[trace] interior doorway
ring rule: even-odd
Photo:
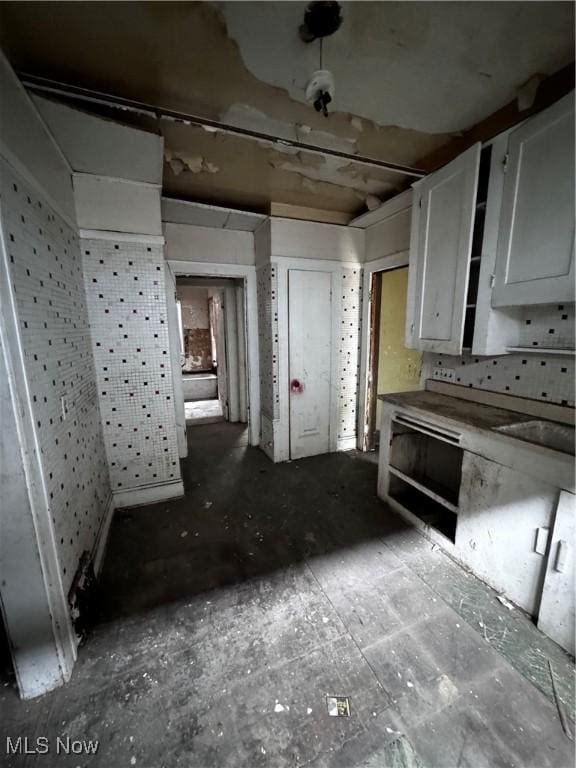
[[[17,688],[16,678],[14,668],[12,657],[12,652],[5,624],[2,610],[0,610],[0,686]]]
[[[245,296],[243,280],[231,278],[213,278],[201,276],[188,275],[176,277],[176,298],[179,320],[180,362],[186,427],[222,421],[247,423],[247,389],[245,307]]]
[[[364,450],[375,450],[378,445],[381,404],[377,395],[420,389],[421,353],[405,347],[405,330],[408,277],[408,266],[403,266],[391,269],[373,272],[371,276],[369,319],[369,347],[367,373],[366,419],[364,427]]]

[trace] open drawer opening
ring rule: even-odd
[[[390,469],[407,482],[414,481],[414,485],[423,493],[428,492],[437,502],[442,503],[456,511],[461,483],[463,450],[458,446],[397,421],[392,421],[392,437],[390,449]]]
[[[391,475],[390,479],[389,496],[400,504],[404,508],[441,533],[454,543],[456,539],[457,517],[456,513],[409,483],[397,476]]]

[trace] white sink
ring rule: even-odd
[[[542,420],[535,420],[526,422],[496,427],[495,431],[507,434],[521,440],[546,447],[566,454],[575,455],[575,427]]]

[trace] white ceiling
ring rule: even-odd
[[[574,6],[567,2],[350,2],[342,3],[344,20],[340,30],[324,42],[324,67],[335,73],[336,91],[332,109],[357,115],[383,125],[392,125],[430,133],[455,132],[467,129],[515,98],[517,89],[536,73],[550,75],[572,61],[574,53]],[[319,43],[305,44],[299,40],[298,31],[307,2],[224,2],[217,4],[223,12],[229,35],[238,43],[245,66],[260,80],[286,90],[295,101],[305,102],[305,87],[313,71],[319,68]]]

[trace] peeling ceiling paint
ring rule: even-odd
[[[103,2],[81,3],[44,2],[34,3],[5,2],[0,5],[0,44],[16,69],[116,95],[326,147],[410,165],[443,150],[461,129],[505,103],[535,73],[545,74],[563,64],[573,47],[573,8],[571,3],[543,2],[378,2],[344,3],[344,27],[326,42],[326,64],[337,74],[334,107],[328,119],[316,113],[303,97],[307,78],[317,66],[315,46],[301,43],[296,32],[306,3],[189,3]],[[196,127],[131,116],[124,112],[93,108],[101,114],[164,135],[166,152],[163,182],[166,195],[264,212],[275,202],[353,213],[360,211],[367,196],[387,197],[402,189],[409,181],[376,169],[349,168],[347,162],[298,153],[297,149],[213,133]]]
[[[164,153],[164,158],[170,167],[172,171],[176,176],[185,171],[188,171],[195,174],[204,173],[209,173],[211,174],[219,172],[219,167],[215,164],[198,155],[191,155],[184,153],[178,154],[168,148]]]
[[[467,129],[514,98],[516,89],[536,73],[551,74],[572,61],[574,52],[574,5],[565,2],[343,2],[343,26],[323,43],[323,66],[334,73],[336,84],[335,98],[329,109],[361,116],[381,125],[394,125],[429,133],[455,132]],[[217,4],[223,14],[229,35],[238,43],[244,63],[250,72],[261,81],[286,90],[292,99],[306,103],[306,86],[314,70],[319,69],[319,43],[304,44],[296,34],[307,4],[300,2],[275,2],[253,3],[222,2]]]

